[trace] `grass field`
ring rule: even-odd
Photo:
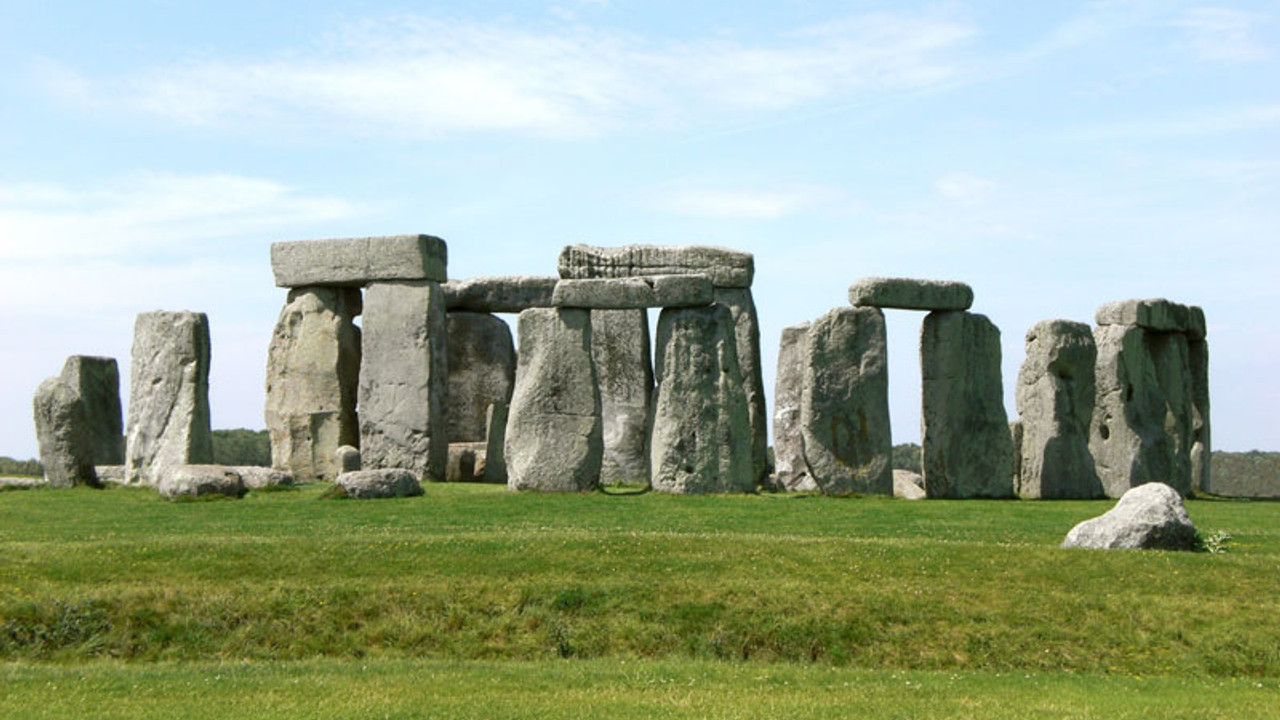
[[[319,500],[323,487],[251,495],[240,501],[169,503],[147,490],[42,490],[0,493],[0,660],[4,683],[1,717],[72,717],[93,706],[101,717],[446,717],[829,717],[833,714],[871,717],[1134,717],[1278,717],[1280,662],[1280,502],[1191,501],[1188,510],[1203,533],[1228,533],[1227,553],[1099,553],[1056,548],[1068,528],[1109,508],[1110,502],[906,501],[788,496],[528,495],[490,486],[432,485],[424,498],[366,502]]]

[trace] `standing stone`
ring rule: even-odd
[[[800,421],[800,413],[804,371],[805,345],[810,324],[806,322],[782,329],[776,371],[773,424],[773,444],[775,461],[774,490],[805,491],[818,489],[805,463]]]
[[[359,431],[356,407],[361,355],[361,333],[352,320],[361,312],[360,289],[323,286],[310,286],[291,289],[273,333],[268,353],[265,418],[271,442],[273,467],[290,472],[298,482],[333,481],[342,470],[336,463],[336,450],[341,446],[358,444]]]
[[[208,319],[204,313],[156,311],[138,315],[134,329],[126,450],[127,482],[155,485],[164,467],[213,463],[212,441],[208,395],[208,382],[211,358]]]
[[[83,407],[89,434],[89,440],[95,465],[120,465],[124,463],[124,442],[123,419],[120,396],[118,367],[115,358],[73,355],[66,359],[60,378],[76,392]]]
[[[1203,309],[1192,307],[1192,330],[1188,332],[1188,350],[1190,367],[1192,398],[1192,416],[1190,461],[1192,477],[1191,482],[1193,491],[1212,492],[1212,479],[1210,471],[1211,451],[1210,399],[1209,392],[1209,353],[1207,345]]]
[[[800,422],[805,463],[817,487],[827,494],[893,494],[892,449],[888,399],[887,353],[884,315],[878,308],[836,308],[811,323],[803,349],[803,377],[800,408]]]
[[[936,311],[928,314],[923,322],[921,342],[923,476],[929,498],[1009,497],[1013,495],[1013,450],[1007,415],[1003,403],[1000,336],[999,330],[986,316],[960,311]]]
[[[592,332],[589,310],[536,308],[520,312],[518,323],[520,349],[516,379],[507,426],[505,448],[509,488],[516,490],[559,491],[588,491],[599,485],[603,451],[601,401],[592,354]]]
[[[376,282],[367,287],[364,306],[362,362],[359,377],[360,445],[363,467],[372,470],[395,468],[411,470],[427,481],[444,479],[448,445],[445,411],[447,400],[446,320],[442,293],[437,283],[429,281]]]
[[[1022,498],[1067,499],[1088,499],[1102,497],[1103,493],[1089,449],[1089,436],[1095,398],[1095,366],[1097,353],[1091,328],[1086,324],[1062,320],[1047,320],[1034,325],[1026,334],[1026,359],[1021,367],[1016,390],[1017,407],[1020,417],[1020,436],[1016,453],[1018,460],[1016,491]]]
[[[657,355],[658,380],[650,442],[650,457],[653,489],[664,492],[687,494],[752,491],[756,483],[752,465],[750,415],[741,377],[732,315],[726,306],[717,304],[702,308],[663,310],[658,322]]]
[[[335,450],[334,457],[334,463],[338,470],[339,474],[350,472],[354,472],[362,469],[362,461],[360,451],[352,445],[342,445]]]
[[[485,456],[486,460],[481,481],[487,483],[506,484],[508,480],[507,468],[505,457],[505,442],[508,419],[508,405],[495,403],[490,406],[487,412],[485,447]]]
[[[505,321],[488,313],[464,312],[449,312],[447,316],[448,398],[447,424],[450,443],[485,441],[486,416],[489,406],[495,403],[506,404],[510,402],[515,381],[516,353],[510,329]]]
[[[715,301],[729,308],[733,319],[737,354],[742,380],[743,389],[747,398],[751,431],[750,441],[753,478],[757,485],[764,484],[769,472],[767,455],[768,443],[767,411],[761,359],[759,322],[751,291],[747,288],[716,288]]]
[[[647,310],[642,309],[630,310],[592,310],[590,314],[592,330],[592,351],[600,391],[604,452],[600,481],[607,483],[647,483],[649,476],[649,460],[646,443],[653,388],[653,374],[650,353],[650,340]]]
[[[42,382],[33,397],[34,418],[40,457],[46,482],[49,486],[63,488],[81,484],[98,486],[99,482],[94,467],[91,434],[80,395],[66,382],[59,378],[49,378]]]

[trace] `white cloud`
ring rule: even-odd
[[[1186,31],[1188,47],[1201,59],[1218,62],[1248,62],[1266,59],[1269,55],[1268,49],[1255,38],[1255,31],[1259,25],[1266,21],[1266,17],[1253,13],[1218,7],[1198,7],[1187,10],[1174,24]]]
[[[679,215],[717,219],[742,220],[775,220],[814,208],[834,199],[839,194],[831,189],[816,187],[798,187],[800,188],[736,189],[681,188],[664,193],[658,200],[657,204],[660,209]]]
[[[969,173],[959,172],[952,172],[938,179],[934,184],[936,189],[944,198],[966,204],[977,204],[989,198],[997,187],[995,182]]]

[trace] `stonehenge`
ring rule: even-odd
[[[631,483],[645,484],[650,477],[648,447],[648,422],[651,415],[654,384],[653,367],[651,362],[649,321],[647,309],[591,310],[593,360],[596,366],[600,394],[604,451],[600,482],[608,484]]]

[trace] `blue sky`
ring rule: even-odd
[[[1273,409],[1280,406],[1280,57],[1280,7],[1270,2],[747,2],[700,4],[646,0],[562,0],[547,3],[21,2],[0,1],[0,368],[0,455],[34,457],[33,389],[72,353],[118,357],[126,382],[133,318],[147,309],[194,309],[209,313],[214,343],[211,397],[214,427],[262,427],[264,353],[285,292],[272,286],[267,249],[274,240],[424,232],[449,241],[450,275],[554,274],[559,248],[575,243],[723,244],[755,253],[767,386],[771,387],[780,330],[845,303],[848,284],[868,274],[960,279],[975,286],[975,307],[1002,328],[1008,411],[1027,327],[1051,316],[1091,322],[1095,307],[1113,299],[1160,296],[1204,306],[1209,320],[1215,446],[1227,450],[1280,449]],[[894,441],[919,441],[918,314],[889,313],[891,405]]]

